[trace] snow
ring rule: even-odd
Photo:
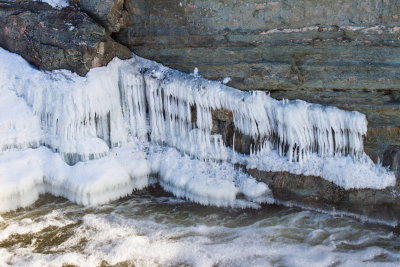
[[[65,7],[69,6],[69,0],[34,0],[37,1],[43,2],[48,4],[54,8],[59,9],[61,9]]]
[[[230,82],[231,80],[231,78],[229,77],[225,77],[222,82],[224,84],[226,84]]]
[[[395,184],[394,174],[373,163],[363,151],[363,138],[367,130],[367,122],[364,114],[313,104],[298,100],[277,101],[264,92],[243,92],[225,85],[220,82],[203,79],[197,74],[186,74],[134,55],[128,60],[113,59],[108,66],[92,69],[85,78],[66,70],[46,72],[36,70],[19,56],[0,49],[0,157],[1,169],[0,188],[14,188],[4,192],[1,211],[27,206],[35,200],[39,194],[46,192],[65,197],[80,204],[91,205],[104,203],[129,194],[133,189],[141,189],[149,184],[149,175],[158,173],[160,186],[176,195],[203,204],[221,206],[256,206],[260,203],[271,202],[270,192],[266,184],[258,182],[232,165],[236,162],[262,170],[283,171],[299,174],[320,176],[345,188],[383,188]],[[232,111],[235,130],[258,141],[251,149],[250,155],[240,155],[225,144],[220,134],[212,134],[213,123],[212,110],[225,109]],[[13,166],[13,170],[8,170],[7,165]]]

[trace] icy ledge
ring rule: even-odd
[[[379,189],[396,184],[394,175],[371,161],[363,151],[363,137],[367,129],[366,117],[361,113],[344,111],[336,108],[310,104],[303,101],[276,101],[263,92],[243,92],[226,86],[219,82],[205,80],[197,75],[188,75],[162,66],[154,62],[137,57],[123,61],[115,58],[107,67],[92,69],[85,78],[64,70],[45,72],[36,70],[19,56],[0,49],[0,211],[6,211],[32,204],[40,194],[47,192],[67,198],[79,204],[94,205],[117,199],[152,183],[150,176],[156,174],[161,187],[175,195],[206,205],[245,207],[258,207],[259,203],[273,202],[271,192],[265,184],[234,168],[233,164],[238,163],[263,170],[284,171],[301,174],[320,176],[345,188],[372,188]],[[233,150],[234,144],[225,144],[220,134],[212,134],[213,123],[212,111],[222,108],[232,111],[236,131],[249,136],[254,140],[251,155],[240,155]]]

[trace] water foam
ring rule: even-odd
[[[0,234],[0,265],[35,266],[51,265],[58,266],[66,265],[87,266],[112,265],[157,266],[183,265],[198,266],[297,266],[301,265],[314,266],[350,265],[355,266],[374,265],[397,266],[400,259],[398,248],[399,236],[382,227],[368,226],[350,218],[343,218],[307,211],[266,207],[256,211],[236,209],[214,209],[206,208],[190,203],[167,203],[160,197],[143,193],[131,198],[94,208],[80,207],[70,203],[66,205],[59,200],[51,198],[38,207],[6,215]]]

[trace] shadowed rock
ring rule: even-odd
[[[400,180],[400,146],[396,145],[391,145],[387,147],[383,153],[382,158],[382,165],[385,166],[389,167],[395,174],[398,180],[399,178]]]
[[[284,172],[277,173],[262,171],[255,169],[247,169],[248,173],[259,180],[265,182],[273,192],[274,198],[280,201],[302,207],[328,211],[335,213],[340,212],[347,214],[360,215],[383,222],[389,222],[396,225],[400,222],[400,191],[398,185],[379,190],[375,189],[356,189],[346,190],[335,184],[320,177],[313,176],[297,175]]]
[[[108,35],[103,27],[99,25],[86,14],[72,7],[67,7],[60,10],[53,8],[47,4],[39,2],[28,2],[24,1],[16,2],[0,1],[0,46],[10,51],[21,55],[32,64],[39,68],[44,70],[63,69],[68,69],[81,75],[85,75],[90,68],[102,66],[106,65],[110,60],[116,56],[124,59],[130,57],[130,53],[129,49],[111,39]]]
[[[75,0],[82,11],[86,12],[88,14],[93,18],[101,23],[105,27],[107,31],[112,32],[118,32],[122,26],[123,28],[127,22],[128,18],[128,12],[124,8],[124,0]]]

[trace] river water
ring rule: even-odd
[[[396,266],[400,265],[400,237],[384,226],[367,224],[348,217],[340,217],[309,211],[272,205],[266,205],[259,209],[238,209],[203,206],[173,197],[158,187],[152,187],[138,191],[127,197],[111,203],[95,207],[85,207],[74,204],[62,198],[44,195],[31,207],[13,212],[2,213],[0,219],[0,266],[11,264],[21,266],[186,266],[364,266],[369,265]]]

